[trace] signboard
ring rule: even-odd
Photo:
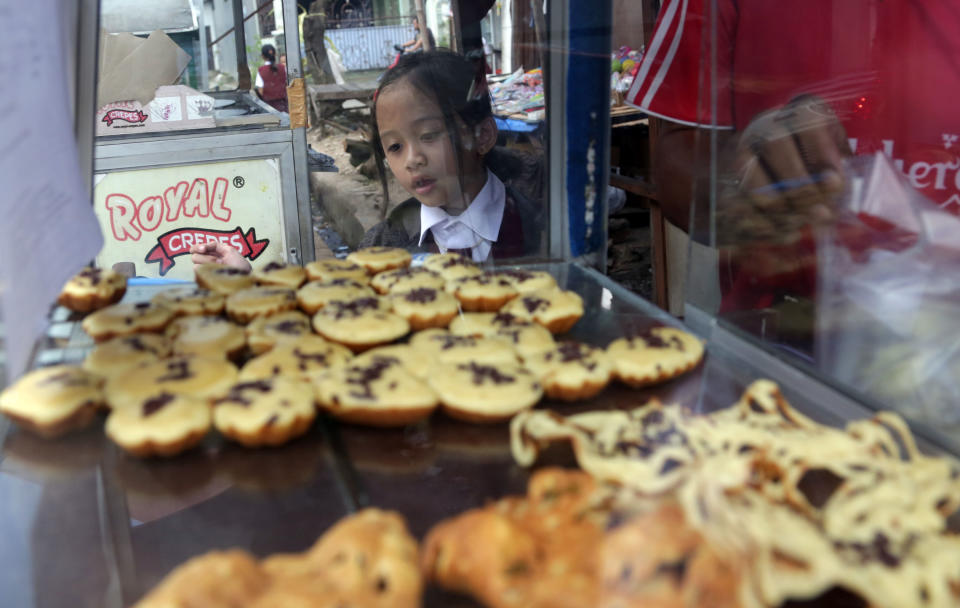
[[[276,159],[256,159],[119,171],[97,175],[94,200],[94,208],[106,242],[97,259],[98,265],[108,267],[117,262],[133,262],[138,276],[171,278],[193,280],[193,266],[188,252],[193,244],[219,240],[236,248],[257,268],[272,262],[284,262],[285,243],[279,166]]]

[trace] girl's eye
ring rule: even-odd
[[[390,144],[387,148],[387,152],[390,153],[395,153],[399,151],[400,149],[400,144],[398,143],[392,143],[394,144]]]
[[[436,140],[440,134],[437,132],[428,132],[421,135],[421,140],[425,142],[430,142]]]

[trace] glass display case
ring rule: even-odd
[[[286,446],[251,450],[212,436],[200,448],[170,460],[138,459],[124,454],[106,439],[100,425],[57,441],[43,440],[10,424],[4,431],[0,486],[7,514],[0,522],[6,542],[1,550],[16,606],[88,605],[129,606],[177,565],[211,549],[243,547],[258,555],[303,550],[342,516],[369,506],[400,511],[418,538],[439,521],[499,497],[523,492],[530,472],[513,461],[507,425],[469,425],[437,414],[430,421],[400,429],[378,429],[320,420],[307,435]],[[637,390],[613,385],[595,398],[574,404],[548,400],[538,407],[569,414],[600,409],[631,409],[653,397],[705,413],[730,406],[749,383],[760,377],[778,380],[787,399],[807,414],[828,425],[869,416],[871,411],[737,340],[708,337],[706,358],[692,373],[658,387]],[[682,327],[676,319],[586,266],[566,263],[519,267],[550,272],[562,286],[582,296],[586,314],[564,338],[599,345],[658,326]],[[92,345],[75,320],[57,317],[41,352],[43,365],[81,360]],[[424,602],[426,606],[476,605],[431,589]],[[164,287],[131,287],[128,299],[142,302]],[[562,454],[554,462],[570,466],[574,462]]]
[[[947,43],[950,19],[940,19],[942,7],[913,3],[841,2],[732,8],[730,3],[718,1],[666,5],[629,99],[662,120],[660,183],[686,183],[684,189],[669,188],[660,202],[691,236],[686,315],[693,326],[716,324],[878,409],[895,409],[956,450],[955,339],[949,328],[956,291],[956,199],[953,176],[956,154],[947,125],[952,124],[952,111],[943,102],[957,79],[950,66],[957,50]]]

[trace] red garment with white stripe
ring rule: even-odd
[[[858,154],[885,151],[913,185],[940,206],[960,215],[960,3],[952,0],[715,0],[666,0],[636,79],[626,99],[651,114],[684,124],[742,129],[760,112],[780,107],[798,95],[812,93],[830,102],[845,126],[854,152]],[[710,5],[717,6],[716,69],[714,81],[710,69]],[[716,89],[716,111],[711,111],[711,81]]]

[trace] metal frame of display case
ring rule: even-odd
[[[525,487],[526,477],[508,456],[476,456],[463,448],[439,450],[439,435],[455,437],[507,432],[503,428],[470,426],[439,417],[429,422],[431,450],[444,453],[411,473],[396,474],[390,467],[409,465],[424,448],[423,426],[410,431],[361,428],[324,419],[297,445],[249,452],[263,464],[264,474],[292,474],[282,467],[283,461],[305,467],[311,479],[295,489],[237,491],[231,496],[207,497],[214,508],[234,500],[251,510],[232,522],[233,513],[189,514],[173,525],[176,530],[194,530],[200,524],[243,526],[264,513],[251,508],[252,504],[279,516],[259,523],[303,530],[296,517],[323,502],[310,523],[322,530],[334,515],[350,513],[368,505],[405,510],[417,535],[442,511],[458,512]],[[145,591],[136,560],[135,543],[147,544],[142,537],[135,540],[126,487],[132,479],[161,491],[174,470],[188,471],[195,462],[211,465],[202,449],[180,461],[136,463],[136,471],[146,475],[121,475],[125,457],[94,428],[76,440],[86,451],[26,437],[29,449],[10,455],[19,439],[8,420],[0,415],[0,492],[11,470],[29,480],[31,464],[13,461],[36,457],[37,485],[49,485],[69,497],[68,485],[88,484],[97,521],[78,522],[96,530],[99,546],[84,547],[91,564],[76,564],[88,576],[106,575],[99,597],[72,596],[76,604],[94,603],[112,608],[129,605]],[[695,411],[705,412],[729,405],[749,382],[760,377],[775,380],[795,407],[818,421],[834,425],[873,415],[872,409],[813,375],[719,325],[715,318],[687,306],[687,327],[707,342],[706,361],[688,376],[657,387],[632,391],[618,387],[592,401],[592,407],[638,404],[653,396],[666,400],[684,393]],[[178,165],[188,162],[273,157],[280,159],[284,189],[293,188],[297,196],[284,200],[284,213],[298,213],[305,188],[305,147],[296,142],[306,133],[279,129],[241,129],[132,139],[97,147],[97,170]],[[552,272],[561,286],[579,291],[595,313],[570,333],[572,339],[606,341],[616,334],[656,324],[684,327],[677,319],[589,266],[605,258],[587,250],[581,262],[530,266]],[[578,210],[566,193],[569,135],[562,129],[568,113],[569,66],[559,69],[564,62],[577,62],[551,46],[549,63],[558,71],[546,86],[559,102],[550,114],[551,216],[552,254],[569,259],[575,252],[568,214]],[[31,513],[0,524],[36,527],[29,541],[41,543],[44,533],[56,538],[63,531]],[[249,456],[233,446],[214,446],[241,460],[226,469],[211,467],[217,475],[252,474],[240,464],[250,464]],[[291,550],[290,543],[306,549],[314,538],[266,539],[269,549]],[[359,461],[357,450],[375,452],[383,458],[379,469]],[[575,11],[551,11],[551,26],[563,26]],[[57,513],[72,515],[80,505],[65,500],[52,506]],[[201,540],[207,549],[222,548],[223,534]],[[586,1],[556,0],[556,6],[586,8]],[[424,606],[452,605],[428,592]],[[74,540],[55,538],[57,550],[62,546],[76,549]],[[252,525],[236,538],[248,539],[259,530]],[[297,451],[306,445],[312,462],[305,462]],[[21,563],[3,564],[17,577]],[[596,122],[590,115],[580,118],[594,130]],[[302,234],[303,216],[290,228]],[[191,547],[196,544],[184,531],[181,540]],[[937,445],[920,443],[926,449],[937,452]],[[451,497],[459,502],[454,507],[442,501]],[[563,33],[550,40],[563,45]],[[73,462],[89,458],[89,466]]]
[[[607,214],[606,195],[609,170],[609,71],[611,0],[550,0],[548,5],[545,92],[547,103],[548,164],[550,213],[550,258],[559,260],[582,259],[602,271],[606,270],[607,244]]]
[[[315,259],[307,158],[306,125],[290,128],[288,119],[283,116],[279,127],[261,127],[248,125],[171,133],[167,132],[132,136],[98,137],[95,142],[94,172],[134,170],[231,160],[277,159],[279,165],[283,216],[283,232],[287,246],[284,255],[288,263],[303,264]],[[287,0],[282,4],[285,36],[288,82],[303,78],[296,1]],[[234,25],[234,36],[238,43],[238,51],[246,52],[243,46],[244,26],[241,17]],[[270,112],[276,112],[252,96],[249,100]]]
[[[78,145],[78,157],[81,176],[88,192],[92,194],[93,188],[93,146],[89,144],[94,140],[96,107],[95,94],[79,94],[85,90],[83,83],[95,83],[97,79],[97,67],[98,51],[97,44],[99,28],[99,0],[80,0],[78,7],[78,26],[76,50],[75,91],[75,132]]]

